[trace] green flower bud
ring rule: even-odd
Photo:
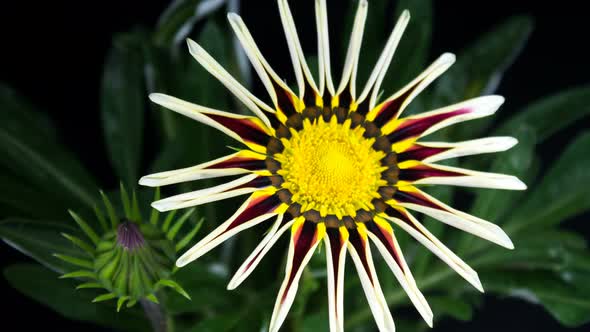
[[[121,199],[125,214],[124,218],[119,218],[109,198],[101,192],[106,213],[95,208],[95,214],[102,231],[98,233],[84,220],[71,210],[71,215],[91,243],[69,234],[63,235],[80,249],[81,258],[56,254],[57,257],[82,269],[65,274],[61,278],[79,278],[90,279],[77,288],[98,288],[108,291],[92,300],[96,302],[117,299],[117,311],[126,303],[128,308],[143,299],[158,303],[156,293],[163,288],[171,289],[190,299],[182,287],[171,278],[175,268],[176,254],[188,244],[199,230],[202,220],[193,227],[191,231],[177,241],[174,241],[185,223],[191,216],[195,209],[190,210],[179,218],[175,218],[175,212],[170,212],[161,224],[159,220],[159,213],[153,209],[148,222],[143,221],[135,193],[130,201],[126,189],[121,184]],[[159,199],[159,190],[156,189],[155,200]]]

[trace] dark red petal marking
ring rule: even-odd
[[[393,234],[379,226],[378,224],[373,221],[365,223],[369,231],[377,237],[381,243],[385,246],[387,250],[403,273],[406,272],[403,264],[401,258],[401,253],[398,252],[394,244]]]
[[[424,234],[411,220],[407,215],[391,207],[388,207],[385,211],[384,213],[390,217],[398,219],[402,221],[406,224],[410,226],[420,233]]]
[[[234,190],[244,188],[261,188],[269,186],[272,184],[271,178],[266,176],[259,176],[248,182],[238,186],[232,188],[232,190]]]
[[[298,271],[302,266],[303,261],[308,252],[310,251],[317,241],[317,224],[306,220],[292,237],[293,247],[293,255],[291,269],[287,284],[280,302],[284,302],[292,283]]]
[[[439,169],[431,167],[427,165],[422,164],[410,168],[404,169],[399,169],[399,180],[406,181],[415,181],[426,178],[431,177],[446,177],[465,176],[465,174],[457,172],[444,170]]]
[[[443,208],[431,201],[425,196],[418,192],[407,192],[397,189],[392,198],[397,201],[402,203],[406,203],[420,205],[440,210],[444,210]]]
[[[343,240],[340,232],[338,228],[326,227],[326,233],[328,237],[330,243],[332,262],[332,267],[334,274],[335,290],[338,286],[338,274],[340,259],[340,254],[345,244]]]
[[[276,195],[271,195],[269,196],[262,196],[252,200],[244,210],[244,211],[237,216],[224,232],[224,233],[229,231],[234,228],[248,221],[260,216],[264,214],[270,213],[278,207],[282,203]]]
[[[422,134],[433,126],[447,119],[464,114],[470,113],[472,109],[465,108],[429,116],[417,118],[409,118],[404,120],[391,134],[387,135],[387,138],[393,143],[405,140],[405,139],[418,136]]]
[[[206,116],[217,122],[231,131],[235,132],[236,134],[244,140],[250,142],[263,146],[265,146],[269,143],[270,136],[265,133],[260,127],[253,123],[247,118],[236,118],[226,117],[221,115],[208,113],[202,113]]]
[[[285,115],[288,118],[297,112],[295,107],[296,103],[293,95],[283,88],[273,80],[271,80],[275,91],[277,96],[277,103],[278,107]]]
[[[379,111],[373,122],[380,128],[390,121],[395,119],[400,113],[402,104],[415,89],[421,81],[416,83],[416,84],[401,95],[396,98],[389,101],[384,104]]]
[[[397,153],[398,162],[401,162],[409,160],[414,160],[421,161],[427,158],[447,151],[453,148],[449,147],[444,148],[442,147],[431,147],[423,146],[419,144],[415,144],[407,150],[398,154]]]
[[[251,170],[253,171],[256,170],[266,169],[265,160],[262,160],[244,157],[234,157],[209,166],[203,169],[220,169],[237,168]]]
[[[349,242],[355,249],[358,254],[364,268],[367,274],[372,285],[374,285],[373,277],[372,275],[367,256],[367,246],[368,244],[366,240],[362,238],[356,229],[349,229]]]
[[[352,97],[350,93],[350,83],[349,83],[343,92],[339,95],[338,102],[338,107],[346,108],[347,109],[349,108],[352,101]]]

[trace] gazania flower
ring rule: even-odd
[[[501,96],[485,96],[417,115],[403,117],[402,112],[415,97],[456,60],[452,54],[444,54],[404,88],[383,100],[379,100],[381,84],[410,16],[406,10],[401,16],[360,94],[356,87],[356,75],[368,5],[367,1],[360,1],[340,82],[335,86],[331,73],[328,25],[325,0],[315,1],[319,57],[319,82],[314,80],[307,64],[287,1],[279,0],[278,6],[294,70],[298,93],[293,92],[271,67],[258,48],[242,19],[235,14],[228,14],[229,21],[272,101],[272,106],[255,96],[240,84],[199,45],[189,39],[189,51],[203,67],[226,86],[255,116],[248,116],[229,113],[194,104],[161,94],[150,94],[151,101],[215,128],[246,145],[241,151],[197,166],[150,175],[139,180],[142,185],[157,186],[220,176],[243,175],[235,180],[210,188],[182,194],[154,202],[152,206],[162,211],[184,208],[242,195],[250,195],[235,214],[178,259],[177,266],[184,266],[239,232],[261,223],[269,224],[270,230],[235,274],[227,288],[234,289],[251,273],[265,254],[285,231],[290,230],[291,239],[284,281],[279,291],[270,325],[270,331],[278,331],[294,300],[301,274],[320,242],[326,243],[330,327],[332,331],[343,331],[343,275],[347,250],[351,256],[378,327],[382,331],[394,331],[394,323],[375,272],[369,240],[373,242],[426,322],[431,326],[433,314],[416,284],[394,235],[394,226],[403,229],[439,257],[480,291],[482,286],[476,273],[429,232],[409,211],[415,211],[508,248],[514,248],[506,234],[494,224],[454,209],[424,192],[423,185],[440,184],[505,189],[525,189],[525,185],[515,177],[439,165],[434,162],[454,157],[507,150],[517,142],[510,137],[495,137],[456,143],[420,141],[423,137],[452,124],[493,114],[504,101]]]

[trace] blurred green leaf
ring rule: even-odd
[[[500,126],[496,133],[501,134],[509,134],[524,125],[529,126],[535,130],[539,143],[550,137],[557,132],[576,122],[590,115],[590,86],[584,86],[561,92],[552,96],[544,98],[539,101],[535,102],[510,118]]]
[[[192,30],[195,24],[200,20],[216,10],[224,4],[225,0],[174,0],[159,18],[154,37],[157,45],[164,46],[171,46],[174,44],[182,43]]]
[[[494,93],[500,83],[504,73],[520,53],[524,47],[533,29],[533,21],[531,17],[525,16],[514,16],[495,27],[458,55],[457,61],[438,81],[434,95],[433,106],[440,107],[483,95]],[[486,117],[472,122],[468,125],[454,127],[454,138],[458,140],[467,139],[479,135],[490,126],[495,117]]]
[[[238,299],[235,293],[228,292],[226,288],[227,280],[219,275],[209,267],[200,262],[194,262],[181,269],[174,275],[174,280],[183,287],[190,296],[191,301],[178,294],[172,293],[165,299],[164,304],[170,314],[174,315],[191,312],[207,312],[215,308],[220,309],[226,308],[235,304]]]
[[[590,256],[587,250],[587,246],[583,236],[571,232],[560,230],[544,230],[539,232],[523,233],[514,237],[513,240],[517,249],[512,251],[502,250],[491,250],[479,254],[477,260],[478,264],[485,266],[492,266],[517,269],[530,270],[548,270],[558,272],[565,272],[575,269],[589,269]]]
[[[590,289],[586,279],[588,272],[571,272],[555,274],[549,272],[529,271],[481,271],[482,280],[487,290],[504,295],[519,298],[534,304],[542,304],[561,324],[571,327],[578,326],[590,321]]]
[[[485,94],[490,94],[494,92],[499,84],[505,71],[514,61],[524,47],[533,29],[533,21],[531,17],[525,16],[516,16],[508,19],[477,39],[474,43],[458,54],[456,63],[443,75],[439,78],[435,93],[437,106],[447,105]]]
[[[12,90],[6,86],[0,85],[0,102],[3,106],[3,110],[0,114],[0,154],[4,157],[0,158],[0,167],[8,170],[22,179],[22,185],[59,199],[64,210],[68,205],[74,207],[84,205],[91,207],[96,196],[92,191],[95,186],[93,178],[71,154],[64,150],[61,143],[57,140],[54,129],[46,116],[39,113]],[[26,200],[32,206],[36,206],[36,202],[28,199]],[[3,195],[10,195],[10,192],[3,190]]]
[[[145,37],[139,32],[120,34],[114,38],[113,47],[108,54],[102,81],[102,103],[101,108],[103,127],[110,160],[118,176],[128,188],[134,188],[137,181],[142,152],[143,124],[146,96],[144,84],[143,55],[144,41]]]
[[[302,332],[310,332],[329,331],[329,319],[328,312],[324,311],[320,311],[312,314],[306,314],[300,327]]]
[[[49,195],[45,192],[39,190],[29,185],[23,184],[23,180],[15,175],[6,172],[0,175],[0,183],[2,183],[2,190],[0,193],[0,216],[22,216],[36,218],[45,218],[58,220],[58,219],[67,217],[67,212],[63,202],[60,202],[59,198],[54,195]]]
[[[236,327],[241,320],[241,316],[235,313],[226,314],[216,315],[202,320],[194,326],[182,331],[189,332],[215,332],[234,331]]]
[[[12,218],[0,222],[0,237],[11,246],[26,255],[36,260],[46,266],[56,271],[62,272],[73,267],[52,255],[56,253],[65,254],[75,256],[79,254],[71,242],[65,239],[61,234],[63,232],[71,234],[77,234],[78,232],[74,226],[69,226],[62,223],[53,223],[46,221],[41,221]]]
[[[473,310],[472,306],[468,303],[459,299],[454,298],[450,297],[436,296],[428,297],[428,301],[436,317],[445,316],[449,316],[455,319],[462,321],[468,321],[472,319],[473,314]]]
[[[531,225],[537,228],[546,227],[559,223],[567,219],[590,209],[590,186],[584,184],[590,183],[590,153],[590,131],[586,131],[575,138],[572,143],[568,145],[563,153],[543,176],[541,182],[528,193],[526,201],[517,209],[508,222],[506,230],[510,235]]]
[[[96,293],[87,290],[77,291],[74,284],[71,280],[59,279],[57,274],[38,265],[32,264],[15,264],[4,269],[4,276],[10,285],[28,297],[33,299],[52,309],[59,314],[69,319],[96,323],[96,324],[128,331],[136,331],[141,332],[150,330],[150,326],[139,309],[127,309],[117,314],[114,303],[108,302],[104,304],[95,304],[91,302]]]

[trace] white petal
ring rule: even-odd
[[[283,219],[283,214],[280,213],[275,223],[258,245],[238,269],[232,278],[227,287],[228,290],[232,290],[238,287],[254,270],[265,255],[272,247],[277,240],[282,236],[284,232],[290,228],[294,221],[294,219],[280,227]]]
[[[361,94],[358,99],[358,103],[363,102],[372,88],[373,88],[373,94],[379,95],[381,84],[385,75],[386,74],[392,59],[401,38],[407,26],[410,19],[410,11],[404,10],[398,20],[374,68]],[[373,84],[375,84],[374,89]]]
[[[478,290],[483,292],[483,287],[476,271],[474,270],[442,243],[408,212],[404,214],[410,219],[413,226],[402,220],[383,215],[383,217],[396,224],[427,248]]]
[[[249,174],[245,176],[221,185],[173,196],[158,201],[152,202],[152,207],[162,212],[177,209],[204,204],[210,202],[245,194],[259,190],[259,188],[253,188],[249,187],[232,190],[231,189],[244,185],[258,177],[258,174]]]
[[[433,184],[485,188],[512,190],[524,190],[527,188],[525,184],[516,177],[514,176],[504,174],[474,171],[462,168],[435,164],[421,163],[426,166],[435,169],[457,173],[464,174],[466,176],[429,176],[417,180],[411,181],[412,185],[431,185]],[[399,166],[401,170],[405,169],[402,162]]]
[[[338,231],[338,245],[342,246],[332,248],[331,241],[329,232],[324,238],[324,240],[326,251],[327,269],[329,316],[330,332],[344,332],[344,322],[343,315],[344,311],[343,306],[344,282],[344,273],[345,269],[346,253],[348,233],[345,227],[341,227]],[[337,251],[338,263],[337,265],[334,264],[332,251]],[[335,267],[337,271],[333,271]]]
[[[429,117],[435,115],[451,112],[462,109],[468,109],[470,112],[448,118],[432,126],[419,136],[423,137],[445,127],[461,122],[488,116],[494,114],[504,102],[505,99],[501,96],[495,95],[490,95],[488,96],[478,97],[459,103],[414,116],[407,117],[406,119],[416,119]]]
[[[402,265],[401,268],[391,255],[383,243],[376,235],[371,232],[367,233],[381,254],[385,261],[408,296],[420,314],[429,326],[432,327],[433,323],[433,314],[429,305],[421,292],[417,286],[413,276],[406,262],[403,254],[396,240],[390,225],[386,221],[382,221],[388,226],[388,234],[393,239],[394,251],[397,253]],[[375,223],[380,222],[376,220]]]
[[[389,101],[394,100],[402,96],[406,93],[411,90],[411,93],[405,97],[397,113],[398,117],[412,100],[428,86],[433,81],[443,73],[455,62],[456,58],[454,54],[448,53],[444,53],[419,75],[416,78],[383,102],[381,104],[387,103]],[[374,88],[369,105],[369,110],[374,110],[377,101],[378,91]],[[367,117],[369,120],[373,120],[378,113],[370,112]],[[385,128],[383,132],[388,132]],[[377,84],[381,84],[378,80]],[[395,120],[394,118],[389,121]]]
[[[305,267],[311,258],[323,236],[325,231],[325,227],[323,223],[318,223],[315,232],[315,237],[310,244],[310,248],[301,248],[305,251],[301,263],[297,266],[293,266],[293,259],[296,248],[296,243],[299,240],[296,238],[297,228],[302,227],[306,221],[302,218],[295,221],[292,227],[292,234],[284,279],[277,297],[270,323],[269,332],[278,332],[285,319],[292,304],[295,298],[297,291],[300,277]]]
[[[256,97],[244,87],[203,49],[202,47],[192,40],[187,39],[190,54],[211,74],[215,77],[229,90],[247,107],[255,114],[269,127],[271,127],[270,121],[260,108],[261,108],[270,113],[275,113],[274,109]]]
[[[434,162],[459,157],[486,153],[490,153],[506,151],[516,145],[518,141],[512,137],[490,137],[454,143],[436,142],[419,142],[420,145],[428,147],[439,148],[450,148],[450,150],[428,157],[423,160],[425,162]]]
[[[253,200],[254,194],[247,200],[241,206],[230,218],[205,237],[186,252],[176,261],[176,266],[181,267],[197,259],[229,238],[245,229],[252,227],[278,214],[275,212],[264,213],[249,220],[245,220],[236,226],[232,225],[237,218],[248,209],[252,208],[251,204]]]
[[[278,0],[279,9],[291,55],[292,59],[294,59],[295,53],[298,61],[292,60],[295,68],[296,66],[296,62],[300,66],[299,70],[295,69],[296,77],[299,88],[299,98],[302,99],[304,94],[304,89],[301,87],[304,86],[303,77],[301,77],[301,71],[302,69],[306,80],[314,91],[319,94],[318,90],[304,55],[299,39],[293,18],[287,0]]]
[[[213,166],[223,162],[240,156],[249,153],[253,154],[255,153],[245,150],[204,163],[195,166],[174,170],[156,173],[142,177],[139,181],[140,185],[155,187],[178,183],[210,178],[242,174],[253,172],[249,170],[241,168],[214,168]]]
[[[318,32],[318,59],[320,74],[320,84],[319,91],[323,96],[324,86],[324,81],[327,86],[328,91],[333,96],[335,95],[335,91],[331,73],[330,51],[328,27],[328,21],[326,4],[326,0],[315,0],[316,23]]]
[[[377,275],[374,268],[374,264],[371,255],[370,247],[368,242],[365,238],[365,257],[369,271],[366,271],[360,255],[355,248],[349,241],[348,250],[353,260],[365,294],[376,323],[381,332],[388,332],[395,331],[395,325],[388,306],[379,283]],[[360,227],[364,227],[365,226],[359,223]]]
[[[351,95],[353,100],[355,100],[356,94],[356,75],[358,64],[359,56],[361,48],[363,35],[368,8],[368,2],[365,0],[361,0],[359,3],[355,18],[347,52],[341,80],[336,93],[339,96],[349,83],[351,84]]]
[[[294,95],[290,88],[281,79],[266,60],[258,48],[248,29],[241,18],[241,17],[234,13],[228,13],[228,19],[236,35],[240,41],[247,55],[274,103],[276,107],[278,103],[276,92],[272,82],[273,81],[289,93]]]
[[[423,213],[449,225],[480,237],[509,249],[514,249],[513,243],[503,230],[498,226],[485,220],[479,218],[457,210],[439,201],[433,197],[421,191],[420,194],[427,198],[431,202],[442,208],[439,209],[417,204],[398,202],[398,205]],[[403,188],[398,188],[398,190],[403,190]]]

